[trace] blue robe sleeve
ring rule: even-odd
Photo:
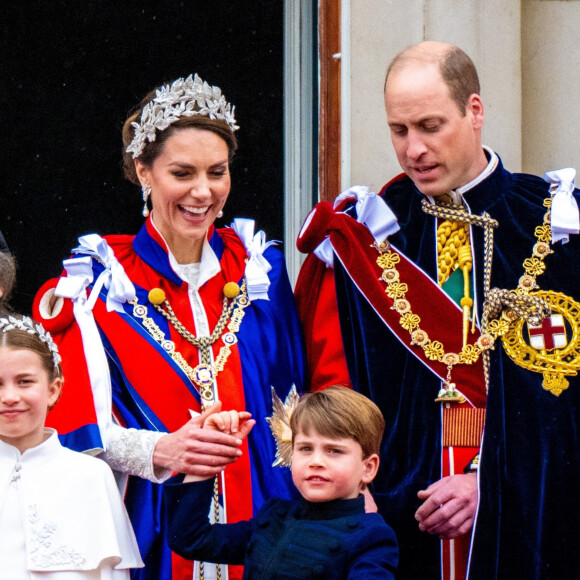
[[[183,475],[177,475],[163,485],[163,510],[166,527],[168,544],[172,550],[184,558],[192,560],[237,565],[244,565],[247,547],[253,530],[253,520],[230,524],[210,524],[208,517],[213,491],[214,482],[213,478],[204,481],[182,484]]]

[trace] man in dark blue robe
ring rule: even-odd
[[[411,312],[420,316],[422,329],[447,352],[459,352],[455,337],[463,332],[448,311],[454,289],[433,290],[428,279],[436,285],[438,278],[437,226],[444,220],[428,211],[446,196],[472,216],[485,216],[468,222],[471,253],[470,296],[457,299],[471,301],[479,327],[490,288],[517,289],[525,273],[528,284],[565,295],[545,295],[554,315],[532,329],[518,317],[489,353],[489,365],[482,365],[483,353],[474,364],[455,364],[447,377],[445,365],[429,359],[421,345],[400,329],[391,298],[379,295],[377,284],[391,291],[376,269],[372,227],[361,216],[362,195],[355,203],[343,202],[333,212],[319,206],[300,233],[299,248],[318,251],[307,260],[297,286],[308,344],[313,387],[324,388],[330,381],[348,383],[373,399],[384,413],[387,425],[379,475],[372,490],[380,512],[395,530],[401,545],[399,579],[465,577],[466,548],[473,533],[469,578],[565,578],[576,572],[580,563],[579,551],[573,549],[574,524],[580,517],[580,496],[574,488],[579,478],[577,413],[580,395],[576,356],[580,307],[570,298],[580,287],[573,257],[578,255],[578,237],[572,236],[568,244],[551,244],[550,228],[554,227],[543,201],[550,198],[550,184],[536,176],[508,173],[495,153],[481,145],[483,110],[475,68],[463,50],[442,43],[426,42],[406,50],[395,58],[387,73],[385,101],[392,142],[405,174],[386,185],[380,195],[398,218],[400,230],[388,242],[418,271],[399,281],[407,284]],[[479,497],[474,484],[477,464],[454,454],[473,445],[459,427],[459,441],[449,441],[444,409],[454,407],[476,411],[485,408],[486,386],[488,390],[485,430],[479,465]],[[437,403],[441,389],[453,380],[467,403]],[[319,260],[326,235],[331,248],[333,270]],[[568,201],[573,197],[570,182],[561,182],[557,188]],[[509,344],[510,358],[501,343]],[[332,308],[339,314],[333,323]]]

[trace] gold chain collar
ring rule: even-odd
[[[475,344],[465,344],[459,353],[447,352],[440,341],[430,339],[427,333],[420,328],[421,318],[412,311],[410,302],[405,298],[409,286],[401,280],[396,267],[401,257],[391,250],[388,240],[373,245],[379,254],[376,263],[383,271],[380,279],[386,283],[385,293],[393,300],[393,309],[400,315],[399,324],[411,335],[411,345],[421,346],[428,360],[441,362],[447,366],[447,375],[436,401],[443,402],[465,402],[464,398],[450,379],[454,365],[475,363],[482,354],[487,355],[497,338],[507,333],[513,320],[522,318],[536,324],[550,314],[550,308],[542,298],[529,295],[529,291],[536,287],[535,277],[545,271],[544,259],[550,252],[551,232],[548,209],[542,225],[536,228],[535,235],[538,241],[534,246],[532,256],[524,261],[525,275],[520,278],[518,288],[512,291],[495,289],[489,291],[493,250],[492,228],[497,227],[498,222],[485,213],[481,216],[469,214],[459,207],[449,206],[436,206],[423,199],[423,210],[430,215],[446,219],[453,219],[484,227],[485,231],[484,270],[484,305],[482,321],[482,332]],[[489,357],[484,355],[484,371],[487,391],[489,380]],[[550,197],[544,200],[544,206],[550,208],[552,202]]]
[[[215,382],[218,373],[222,371],[231,352],[231,347],[237,343],[237,336],[244,314],[244,309],[252,304],[247,295],[247,284],[244,276],[241,288],[232,282],[225,284],[222,312],[214,330],[209,337],[197,337],[187,330],[175,314],[163,291],[159,289],[153,289],[149,294],[150,302],[156,310],[162,314],[172,325],[179,334],[199,350],[199,363],[194,369],[189,365],[180,352],[176,350],[174,342],[166,338],[165,334],[148,314],[147,306],[138,303],[137,298],[130,302],[133,306],[133,315],[143,321],[143,325],[154,338],[193,382],[199,387],[204,406],[209,406],[214,402]],[[221,338],[223,343],[218,355],[212,365],[211,346]],[[232,290],[233,286],[237,286],[237,294]],[[226,323],[228,332],[224,332],[226,328]]]
[[[251,303],[247,295],[247,282],[244,276],[241,288],[235,282],[228,282],[224,287],[224,295],[221,314],[212,333],[207,337],[197,337],[187,330],[175,314],[163,291],[159,289],[153,289],[149,294],[149,300],[156,310],[173,325],[176,331],[199,351],[199,364],[193,369],[176,349],[174,343],[168,340],[163,340],[162,346],[185,372],[190,379],[199,387],[202,400],[202,407],[207,408],[215,402],[215,380],[218,373],[222,371],[231,352],[231,347],[238,342],[236,335],[239,330],[244,314],[244,309]],[[218,474],[214,479],[212,502],[212,511],[215,524],[220,521],[220,511]],[[146,307],[139,305],[140,309],[145,308],[144,325],[150,332],[154,338],[160,334],[165,338],[163,333],[151,318],[147,317]],[[211,357],[211,346],[217,342],[220,337],[224,343],[212,365]],[[221,564],[216,564],[216,580],[221,580],[223,577]],[[205,563],[200,561],[200,579],[205,578]],[[224,333],[227,324],[228,332]],[[134,315],[139,316],[135,311],[134,305]],[[154,326],[156,330],[151,332]],[[170,352],[167,347],[171,348]]]

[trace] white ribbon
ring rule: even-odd
[[[550,211],[551,219],[552,243],[562,241],[563,244],[569,242],[569,234],[578,234],[580,231],[580,219],[578,206],[574,195],[576,170],[572,168],[566,168],[558,170],[552,171],[544,173],[544,180],[556,187],[556,191],[552,198],[552,202]]]
[[[382,197],[371,191],[365,186],[354,186],[338,195],[334,202],[335,208],[346,199],[356,199],[356,205],[357,221],[366,226],[377,243],[381,243],[388,237],[396,233],[400,228],[396,217],[392,211],[385,202]],[[333,253],[332,246],[328,237],[313,251],[315,255],[329,267],[333,266]]]
[[[250,300],[255,300],[260,299],[269,300],[268,295],[268,291],[270,283],[267,273],[271,270],[271,266],[268,261],[264,258],[263,254],[266,249],[272,245],[276,245],[279,242],[273,241],[266,242],[266,234],[261,230],[254,235],[254,230],[255,224],[254,220],[243,218],[236,218],[230,226],[240,238],[244,244],[249,256],[246,266],[245,273],[247,285],[248,296]]]
[[[92,308],[103,285],[108,291],[106,300],[107,312],[115,311],[123,313],[123,304],[135,298],[135,288],[115,256],[113,251],[102,237],[96,234],[89,234],[78,239],[80,245],[71,251],[76,254],[85,254],[96,257],[104,264],[105,269],[100,275],[91,294]]]
[[[97,420],[104,450],[107,444],[107,430],[112,424],[112,389],[107,358],[92,310],[103,285],[108,289],[107,300],[107,310],[123,312],[122,303],[135,298],[135,289],[106,241],[95,233],[79,238],[79,245],[72,253],[82,253],[91,255],[62,261],[68,276],[60,278],[55,290],[55,294],[72,300],[74,315],[82,336],[83,348],[92,390]],[[106,267],[99,276],[88,299],[86,289],[94,280],[91,256],[98,257]]]

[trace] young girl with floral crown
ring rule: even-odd
[[[0,539],[0,579],[6,580],[42,578],[48,580],[120,580],[129,578],[129,568],[143,566],[132,529],[110,468],[102,460],[61,447],[56,431],[45,427],[46,415],[60,397],[63,381],[58,351],[49,333],[39,324],[26,317],[9,316],[0,320]]]

